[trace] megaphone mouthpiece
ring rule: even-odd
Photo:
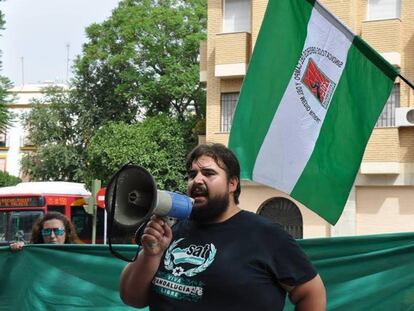
[[[172,217],[178,219],[184,219],[189,218],[191,213],[194,200],[186,195],[174,192],[165,191],[161,190],[157,190],[157,203],[155,208],[153,212],[155,215],[162,216],[167,216]]]

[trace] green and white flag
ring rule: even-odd
[[[241,178],[252,180],[285,192],[318,214],[332,224],[336,223],[342,212],[356,176],[365,148],[374,126],[389,96],[398,72],[378,54],[316,1],[306,0],[269,0],[266,12],[243,85],[233,120],[229,143],[229,147],[236,153],[241,165]]]

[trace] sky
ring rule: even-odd
[[[110,17],[112,11],[121,0],[7,0],[0,2],[0,9],[5,16],[6,23],[4,30],[0,30],[0,44],[2,67],[0,74],[9,78],[16,87],[25,84],[39,83],[46,81],[64,82],[73,76],[70,68],[76,56],[82,53],[82,44],[86,42],[85,28],[92,23],[99,23]]]

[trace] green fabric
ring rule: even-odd
[[[116,258],[111,255],[107,246],[99,245],[27,245],[21,252],[11,253],[9,247],[0,247],[0,310],[10,311],[59,310],[139,310],[125,305],[120,300],[118,290],[119,276],[126,262]],[[123,246],[126,252],[130,253],[132,257],[138,247],[134,246]]]
[[[414,233],[400,233],[396,234],[348,237],[299,240],[299,242],[311,259],[324,281],[327,291],[328,306],[326,310],[345,311],[414,311]],[[292,305],[285,310],[293,310]]]
[[[398,71],[359,37],[351,32],[330,13],[321,7],[317,1],[305,0],[269,0],[246,76],[244,80],[232,123],[228,147],[233,150],[240,162],[242,179],[248,179],[285,192],[332,224],[337,222],[342,212],[358,171],[366,145],[376,122],[390,94]],[[315,68],[314,76],[330,74],[335,83],[330,85],[332,96],[326,107],[315,101],[303,81],[308,63],[313,57],[321,70]],[[339,52],[341,66],[331,64],[326,56],[320,56],[311,50],[324,50],[331,53]],[[325,33],[320,30],[328,24],[331,30]],[[307,107],[300,110],[296,108],[303,106],[305,101]],[[312,120],[310,112],[316,119]]]
[[[290,195],[311,209],[330,223],[335,224],[341,215],[359,168],[368,141],[377,120],[380,115],[392,89],[396,75],[395,71],[391,80],[389,76],[390,70],[386,71],[376,65],[381,61],[372,62],[376,55],[365,46],[360,43],[351,47],[348,53],[348,60],[325,119],[311,157],[299,180]],[[354,42],[361,42],[360,38],[356,37]],[[364,57],[371,52],[371,58]]]
[[[240,95],[234,115],[229,141],[229,146],[236,154],[241,166],[241,179],[253,180],[252,173],[256,158],[278,106],[302,52],[303,44],[307,34],[307,23],[313,7],[311,3],[304,1],[289,1],[270,0],[268,4],[249,66],[247,74],[244,79]],[[268,104],[273,102],[274,106]]]
[[[20,253],[11,253],[9,247],[0,247],[0,310],[14,311],[27,310],[138,310],[126,306],[119,300],[118,285],[120,272],[126,263],[112,256],[106,246],[76,245],[51,246],[47,245],[29,245]],[[328,298],[328,310],[345,311],[405,311],[414,310],[414,233],[401,233],[397,234],[299,240],[298,242],[309,256],[325,282]],[[132,246],[124,246],[131,256],[137,248]],[[294,310],[289,303],[285,310]]]

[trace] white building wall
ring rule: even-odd
[[[7,132],[9,144],[9,148],[7,152],[7,159],[6,170],[9,174],[20,177],[20,162],[22,157],[22,153],[20,149],[20,144],[21,140],[24,135],[24,129],[20,118],[24,110],[28,109],[15,108],[11,110],[16,115],[13,121],[13,125],[9,128]]]

